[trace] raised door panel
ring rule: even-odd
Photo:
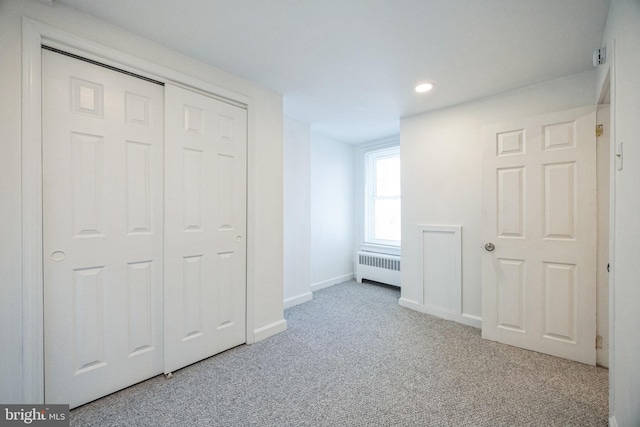
[[[569,162],[565,163],[547,164],[543,165],[544,189],[544,238],[549,239],[575,239],[576,220],[577,214],[576,206],[577,200],[576,188],[577,168],[576,162]]]
[[[183,162],[182,172],[183,210],[182,214],[183,220],[183,227],[185,231],[203,231],[202,217],[203,179],[203,160],[204,154],[202,150],[194,149],[185,147],[182,152]]]
[[[128,320],[129,346],[129,357],[135,356],[147,351],[155,350],[153,334],[154,325],[153,306],[153,283],[154,279],[153,274],[154,266],[152,262],[142,261],[144,262],[129,263],[127,275],[128,293]]]
[[[496,154],[498,157],[522,154],[526,153],[525,137],[525,133],[524,129],[518,129],[505,132],[496,133]]]
[[[578,302],[577,295],[577,284],[576,265],[545,262],[544,267],[544,319],[543,338],[565,341],[572,344],[576,343],[576,333],[578,328],[576,312]]]
[[[74,226],[74,236],[90,236],[97,237],[102,236],[104,230],[102,226],[104,209],[104,138],[99,135],[92,135],[70,132],[71,146],[70,172],[71,176],[71,197],[73,209],[72,215]]]
[[[177,320],[183,324],[182,341],[186,341],[203,335],[202,303],[203,289],[203,276],[202,272],[203,266],[202,255],[183,257],[183,279],[181,283],[182,287],[182,305],[181,318]]]
[[[497,221],[498,237],[503,238],[521,238],[525,237],[525,202],[526,198],[525,189],[525,167],[521,166],[507,168],[501,168],[497,170]]]
[[[126,188],[127,210],[127,233],[152,233],[151,220],[151,210],[152,204],[150,187],[152,182],[151,167],[151,144],[133,141],[126,141]]]
[[[498,328],[525,333],[526,329],[525,321],[526,317],[526,287],[525,260],[511,259],[498,259],[499,266],[501,273],[496,284],[498,290],[497,294],[498,296],[497,303],[498,319],[497,324]]]
[[[105,348],[106,342],[104,331],[104,312],[103,308],[105,304],[103,292],[104,266],[92,268],[76,269],[73,273],[73,298],[71,305],[73,320],[73,343],[74,375],[79,375],[91,370],[106,366]]]

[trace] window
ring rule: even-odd
[[[400,153],[398,146],[369,152],[365,156],[365,239],[366,243],[382,245],[400,246],[401,238],[401,195],[400,172]]]

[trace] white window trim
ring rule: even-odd
[[[375,174],[375,170],[372,166],[375,161],[382,159],[399,156],[400,155],[399,146],[395,146],[386,148],[367,151],[364,157],[366,174],[365,183],[365,213],[364,217],[365,225],[365,235],[364,244],[386,247],[400,247],[401,241],[374,239],[374,211],[373,206],[376,191],[375,184],[377,181]],[[388,197],[379,197],[376,199],[400,199],[401,195]]]
[[[401,256],[401,246],[397,245],[396,246],[386,245],[381,245],[364,242],[359,246],[361,251],[377,253],[389,255],[394,255]]]
[[[388,245],[366,242],[365,235],[365,200],[366,196],[365,187],[366,183],[365,176],[366,173],[365,160],[366,153],[400,146],[399,135],[391,137],[374,141],[357,146],[356,150],[354,170],[355,175],[354,180],[356,191],[354,191],[355,221],[355,232],[354,251],[361,250],[371,252],[394,255],[400,255],[401,251],[401,246],[395,245]]]

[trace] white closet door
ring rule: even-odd
[[[68,403],[74,407],[161,373],[163,360],[162,311],[163,216],[162,195],[163,117],[163,87],[95,65],[43,50],[43,169],[44,261],[45,399],[47,403]]]
[[[246,110],[225,103],[206,96],[167,84],[165,88],[165,295],[164,301],[165,325],[165,374],[245,342],[246,282]]]

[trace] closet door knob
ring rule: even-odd
[[[51,253],[50,257],[54,262],[58,262],[63,261],[66,257],[66,255],[64,251],[55,251]]]
[[[492,243],[486,243],[484,247],[486,251],[490,251],[488,252],[494,251],[495,247],[496,246]]]

